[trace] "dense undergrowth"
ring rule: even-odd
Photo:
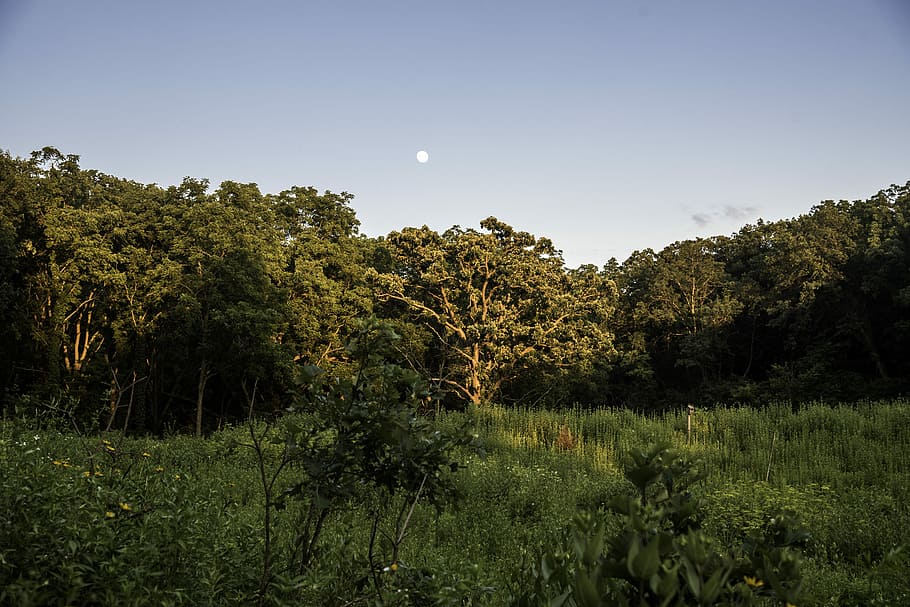
[[[308,502],[288,499],[270,510],[268,548],[272,565],[266,580],[262,575],[265,550],[263,472],[276,473],[276,492],[293,486],[300,473],[293,463],[281,469],[287,423],[300,424],[307,414],[290,415],[276,425],[231,426],[202,439],[179,436],[159,440],[99,432],[82,434],[19,419],[0,424],[0,457],[6,471],[0,480],[0,604],[37,605],[413,604],[418,605],[501,605],[522,603],[544,576],[540,565],[548,554],[563,554],[570,584],[581,565],[571,565],[572,534],[580,532],[578,513],[588,513],[588,531],[599,525],[609,537],[618,537],[629,523],[616,508],[617,496],[635,496],[639,491],[622,470],[636,449],[664,442],[707,475],[687,489],[685,497],[700,500],[699,526],[717,551],[748,544],[786,510],[798,515],[808,534],[801,543],[801,591],[797,605],[906,605],[910,600],[907,557],[899,548],[910,544],[910,403],[874,402],[850,406],[772,406],[761,410],[725,408],[696,411],[688,433],[685,412],[648,417],[621,410],[534,411],[493,407],[437,416],[432,427],[444,434],[473,423],[479,440],[453,449],[460,467],[445,478],[460,495],[455,503],[430,504],[424,490],[391,492],[364,482],[325,518],[311,566],[295,569],[289,565]],[[729,579],[730,601],[736,587],[755,590],[757,604],[784,604],[760,578]],[[682,549],[667,547],[666,570]],[[263,436],[261,450],[237,448]],[[585,604],[571,594],[564,604]]]

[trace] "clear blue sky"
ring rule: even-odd
[[[626,258],[631,251],[697,236],[729,234],[760,217],[770,221],[803,213],[822,199],[864,199],[889,184],[910,181],[910,2],[903,0],[638,0],[564,1],[504,0],[181,2],[0,0],[0,147],[20,157],[49,144],[82,157],[82,166],[143,182],[173,185],[186,176],[257,183],[267,193],[297,185],[351,192],[363,232],[374,237],[411,225],[475,227],[490,214],[520,229],[551,238],[571,266]],[[414,158],[420,148],[431,154],[425,165]]]

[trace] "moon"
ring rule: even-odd
[[[429,156],[429,155],[425,150],[421,150],[416,153],[416,158],[419,163],[424,163],[428,162]]]

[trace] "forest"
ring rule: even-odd
[[[170,429],[210,430],[244,415],[255,384],[260,408],[278,410],[298,371],[308,365],[344,372],[343,344],[359,319],[374,317],[391,322],[401,336],[395,361],[428,377],[436,389],[427,407],[452,409],[489,402],[536,407],[605,406],[654,411],[687,404],[837,401],[893,397],[907,393],[910,358],[910,184],[889,186],[865,200],[819,202],[796,218],[744,226],[734,235],[674,242],[659,251],[637,250],[626,261],[567,268],[555,244],[490,217],[474,228],[454,226],[441,234],[426,227],[406,227],[379,238],[361,235],[351,195],[295,186],[276,194],[263,194],[255,184],[226,181],[214,188],[204,179],[186,178],[178,185],[141,184],[80,166],[79,158],[48,147],[22,158],[0,153],[0,393],[4,414],[50,400],[78,417],[155,433]]]
[[[0,152],[0,462],[0,605],[331,605],[593,607],[601,605],[786,607],[908,605],[910,554],[910,407],[906,398],[910,375],[910,184],[889,187],[862,201],[822,201],[797,218],[745,226],[730,236],[681,241],[618,261],[568,268],[555,244],[489,216],[475,228],[406,227],[381,237],[362,236],[350,194],[299,187],[264,195],[255,184],[187,178],[177,186],[143,184],[80,167],[79,157],[47,147],[25,159]]]

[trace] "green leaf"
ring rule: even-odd
[[[698,597],[701,595],[701,589],[702,585],[700,576],[696,568],[687,557],[682,557],[681,560],[683,571],[683,575],[689,589],[693,596]]]
[[[550,563],[550,555],[544,555],[541,557],[540,568],[542,577],[545,582],[549,580],[554,570]]]
[[[640,553],[635,558],[635,568],[637,575],[640,579],[646,579],[650,578],[657,572],[660,565],[659,547],[660,541],[658,537],[654,537]]]
[[[586,566],[590,566],[597,562],[602,553],[604,545],[604,529],[602,525],[597,525],[594,535],[588,539],[586,546],[584,548],[582,561]]]
[[[560,595],[549,600],[549,607],[560,607],[564,606],[572,593],[572,589],[570,588]]]
[[[640,537],[636,535],[633,538],[628,547],[626,558],[626,563],[629,574],[637,579],[641,578],[636,567],[638,554],[641,550],[641,541]]]
[[[628,469],[625,473],[627,479],[631,482],[642,492],[646,491],[647,486],[657,480],[660,476],[660,472],[654,465],[646,464]]]
[[[582,607],[601,607],[600,597],[595,585],[588,575],[584,570],[578,570],[575,577],[575,597],[578,603]]]
[[[718,595],[730,572],[730,568],[725,567],[717,569],[703,585],[702,592],[699,598],[702,604],[713,604],[716,600]]]
[[[678,591],[678,577],[679,563],[676,563],[671,569],[664,571],[655,591],[660,596],[665,599],[665,603],[674,597]]]

